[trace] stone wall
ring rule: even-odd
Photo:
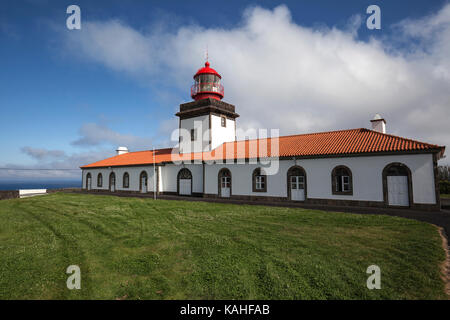
[[[47,193],[52,193],[59,192],[70,191],[68,192],[75,191],[81,191],[81,188],[60,188],[56,189],[47,189]]]
[[[5,191],[0,191],[0,200],[9,199],[19,198],[19,191],[17,190],[7,190]]]

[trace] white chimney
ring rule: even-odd
[[[116,151],[117,155],[119,155],[124,154],[129,152],[127,147],[120,146],[122,147],[118,147]]]
[[[374,118],[371,120],[370,120],[372,124],[372,130],[382,133],[386,133],[386,123],[385,119],[382,118],[380,114],[376,114]]]

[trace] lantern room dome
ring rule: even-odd
[[[194,76],[194,80],[198,75],[203,74],[212,74],[218,76],[221,80],[221,75],[215,70],[212,68],[210,68],[210,64],[207,60],[205,63],[205,67],[200,68]]]
[[[221,77],[219,73],[215,70],[210,67],[210,64],[207,60],[204,67],[199,69],[193,77],[195,81],[191,88],[191,96],[195,101],[207,98],[212,98],[217,100],[221,100],[224,95],[224,89],[221,83]]]

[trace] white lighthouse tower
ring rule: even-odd
[[[180,130],[179,147],[180,153],[184,153],[210,151],[217,147],[225,142],[235,141],[236,137],[236,118],[240,116],[235,112],[235,106],[221,101],[224,96],[224,88],[221,82],[221,75],[215,70],[210,67],[210,63],[206,61],[205,66],[197,71],[193,78],[195,82],[191,87],[191,96],[194,101],[180,105],[180,110],[176,115],[180,118],[179,125]]]

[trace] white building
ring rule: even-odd
[[[83,188],[89,191],[130,192],[152,194],[184,195],[204,197],[280,201],[299,201],[315,204],[372,206],[379,207],[393,206],[432,210],[440,207],[437,179],[437,161],[444,155],[445,147],[434,145],[386,134],[386,121],[378,114],[372,121],[372,131],[365,128],[268,138],[236,141],[236,118],[240,116],[235,111],[235,106],[221,101],[223,94],[220,75],[206,63],[194,76],[195,82],[190,91],[194,101],[180,105],[180,111],[176,114],[179,118],[179,147],[130,153],[126,147],[119,147],[115,156],[82,167]]]

